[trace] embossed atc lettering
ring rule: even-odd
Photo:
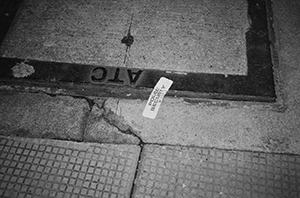
[[[102,84],[106,84],[125,85],[136,85],[143,72],[142,70],[135,70],[123,68],[117,68],[101,67],[97,67],[92,70],[91,75],[91,80],[93,83]]]

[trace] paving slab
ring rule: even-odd
[[[97,197],[130,197],[134,177],[140,151],[140,147],[132,145],[120,145],[70,142],[65,141],[18,138],[1,137],[0,138],[0,197],[7,198],[12,198],[30,197],[34,198],[47,197],[63,198],[70,197],[88,197],[92,198]]]
[[[44,94],[36,94],[12,92],[0,91],[0,134],[25,137],[38,137],[62,139],[70,139],[80,141],[82,141],[82,138],[84,130],[86,117],[89,111],[89,106],[86,100],[82,99],[75,99],[71,97],[54,97]]]
[[[168,70],[187,72],[203,72],[242,75],[247,75],[246,40],[245,34],[248,30],[250,25],[247,15],[247,1],[218,0],[213,3],[206,1],[181,0],[171,1],[160,0],[150,1],[126,0],[120,2],[107,0],[95,1],[69,0],[52,2],[45,0],[25,0],[21,7],[11,32],[1,48],[1,54],[7,57],[15,57],[40,60],[111,66],[123,66],[127,46],[121,42],[122,38],[127,35],[129,28],[134,39],[127,58],[126,66],[130,68],[136,68]]]
[[[200,197],[229,198],[233,197],[240,198],[296,198],[300,197],[300,155],[285,155],[238,151],[198,148],[191,148],[176,146],[145,145],[142,152],[142,156],[138,172],[134,190],[133,197],[140,198],[191,197]]]

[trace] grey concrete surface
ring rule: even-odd
[[[82,136],[85,125],[86,117],[89,112],[89,104],[83,99],[75,99],[71,97],[53,97],[43,94],[39,94],[21,93],[0,91],[0,134],[5,135],[33,137],[67,139],[82,141]]]
[[[298,25],[300,18],[300,5],[299,1],[274,1],[272,5],[274,16],[273,18],[276,41],[275,45],[278,53],[278,62],[274,62],[277,88],[277,94],[281,96],[283,104],[283,108],[279,111],[269,108],[263,108],[264,104],[252,104],[237,102],[216,101],[200,102],[197,104],[187,103],[183,99],[169,98],[165,98],[155,120],[147,119],[141,116],[146,103],[146,101],[136,100],[128,100],[110,99],[105,103],[105,107],[110,114],[112,119],[121,126],[125,126],[140,135],[141,139],[145,142],[152,143],[190,145],[231,149],[236,149],[293,153],[300,154],[300,135],[299,131],[300,125],[300,58],[299,54],[300,48],[300,40],[299,33],[300,29]]]
[[[202,0],[198,1],[188,0],[155,0],[149,1],[129,0],[117,1],[103,0],[99,1],[95,0],[86,1],[80,0],[62,0],[53,2],[48,0],[25,0],[18,13],[15,22],[1,47],[0,54],[6,57],[14,57],[49,61],[91,64],[110,66],[124,66],[124,59],[126,52],[126,47],[120,40],[127,35],[131,23],[131,35],[135,38],[127,57],[128,59],[125,66],[135,68],[154,69],[187,72],[200,72],[243,75],[247,73],[246,43],[245,34],[249,27],[247,15],[247,0],[222,0],[208,1]]]

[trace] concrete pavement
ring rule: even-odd
[[[299,30],[296,24],[300,17],[298,11],[299,3],[295,2],[288,3],[281,1],[272,2],[274,32],[269,34],[275,38],[273,45],[273,61],[275,73],[277,99],[276,103],[263,103],[239,102],[215,100],[193,100],[186,98],[176,98],[166,97],[155,120],[147,119],[141,116],[146,103],[146,100],[131,100],[112,98],[104,98],[94,101],[96,105],[92,111],[104,116],[98,119],[98,124],[89,122],[88,126],[92,130],[96,127],[109,129],[116,132],[120,138],[129,134],[133,135],[135,140],[127,140],[130,142],[136,142],[139,138],[144,142],[151,143],[201,146],[214,147],[228,149],[237,149],[273,152],[291,153],[300,154],[300,134],[298,130],[300,126],[299,117],[300,116],[299,95],[300,84],[299,57],[297,52],[299,51]],[[95,98],[86,98],[92,102]],[[51,90],[44,90],[44,92],[51,93]],[[6,85],[2,89],[10,89]],[[90,134],[91,137],[96,137],[95,134]],[[119,129],[124,133],[117,133]],[[110,138],[104,138],[108,142]]]
[[[0,108],[1,144],[0,195],[4,197],[17,197],[86,196],[95,197],[97,193],[103,193],[102,197],[234,197],[300,197],[299,161],[300,147],[299,119],[300,115],[300,60],[299,53],[300,49],[299,26],[298,27],[300,3],[296,1],[274,1],[272,4],[275,35],[276,41],[274,55],[274,62],[278,100],[276,104],[206,100],[192,100],[185,98],[165,98],[155,120],[147,119],[141,116],[146,100],[129,100],[113,98],[92,98],[49,95],[44,93],[20,93],[13,91],[7,91],[8,87],[2,87],[0,94]],[[111,185],[114,180],[109,176],[97,183],[96,187],[102,190],[90,190],[94,187],[88,176],[86,187],[76,183],[77,177],[70,179],[69,173],[78,171],[61,166],[46,165],[47,161],[60,159],[54,147],[62,147],[63,155],[70,156],[75,149],[88,153],[89,143],[69,143],[64,140],[87,141],[111,144],[91,144],[102,150],[118,150],[108,158],[105,153],[96,156],[121,161],[120,148],[133,148],[128,167],[128,175],[118,179],[125,179],[124,189],[115,193]],[[20,136],[36,138],[51,138],[60,140],[39,140],[8,136]],[[77,160],[82,158],[78,155],[66,162],[75,165]],[[37,153],[30,157],[28,151],[40,149],[41,154]],[[110,173],[103,167],[97,170],[106,175]],[[32,169],[31,160],[40,159]],[[93,159],[89,159],[88,166],[93,167]],[[47,172],[51,168],[58,172],[52,174]],[[65,177],[58,175],[62,167]],[[100,188],[108,184],[106,191]],[[46,161],[41,159],[46,152]],[[83,167],[83,174],[89,175]],[[85,165],[78,161],[80,167]]]

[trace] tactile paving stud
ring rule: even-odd
[[[51,140],[43,140],[19,138],[12,138],[0,137],[0,198],[47,197],[63,198],[72,197],[88,197],[92,198],[97,197],[130,197],[138,159],[140,152],[140,147],[133,145],[119,145],[69,142],[65,141]]]
[[[300,156],[279,154],[272,154],[252,152],[231,151],[212,149],[194,148],[150,145],[146,145],[143,150],[140,165],[134,190],[133,197],[138,198],[159,198],[172,197],[185,198],[189,197],[202,198],[272,198],[276,197],[281,198],[300,198]]]

